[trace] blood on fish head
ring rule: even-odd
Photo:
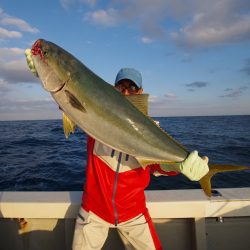
[[[41,48],[42,46],[43,41],[42,39],[38,39],[33,45],[31,51],[32,55],[34,56],[39,55],[41,60],[45,62],[45,60],[43,52]]]

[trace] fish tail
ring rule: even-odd
[[[243,166],[226,165],[222,164],[210,164],[209,167],[209,172],[199,181],[202,188],[205,193],[208,197],[210,197],[212,196],[211,179],[216,173],[233,171],[237,171],[249,169],[249,167]]]

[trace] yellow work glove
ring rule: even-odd
[[[38,73],[37,72],[31,56],[31,51],[30,49],[26,49],[25,52],[26,60],[30,70],[36,77],[38,77]]]
[[[184,161],[180,163],[179,167],[179,171],[183,174],[188,178],[193,181],[197,181],[199,180],[208,173],[209,169],[208,164],[208,157],[206,157],[206,156],[202,158],[198,155],[198,151],[192,151]]]

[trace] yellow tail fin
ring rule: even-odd
[[[211,197],[212,195],[211,182],[211,178],[217,173],[222,172],[237,171],[249,169],[249,167],[243,166],[226,165],[220,164],[210,164],[209,167],[209,172],[199,181],[202,188],[205,193],[208,197]]]

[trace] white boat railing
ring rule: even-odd
[[[148,208],[162,242],[164,249],[175,249],[216,250],[214,247],[214,242],[221,247],[217,250],[229,249],[234,249],[234,244],[226,242],[227,239],[231,240],[236,237],[246,245],[238,248],[236,250],[250,249],[250,213],[250,188],[235,188],[231,189],[217,189],[221,195],[215,197],[209,198],[204,194],[202,190],[178,190],[146,191],[147,205]],[[70,245],[72,240],[72,232],[74,221],[77,215],[80,205],[82,192],[74,191],[76,192],[0,192],[0,224],[0,235],[7,220],[13,222],[14,218],[18,218],[19,224],[22,217],[27,223],[27,227],[20,224],[18,234],[29,233],[33,231],[55,231],[55,226],[60,219],[70,222],[70,232],[67,240],[65,249],[70,249]],[[223,235],[220,231],[223,227],[218,225],[223,223],[226,219],[228,224],[224,223],[225,236],[227,236],[223,242],[216,238],[216,234]],[[230,225],[237,222],[244,226],[244,230],[237,236],[237,231]],[[0,241],[0,250],[10,246],[8,242]],[[33,249],[26,244],[22,249]],[[183,244],[188,245],[183,249]],[[52,249],[57,249],[54,244]],[[47,226],[43,225],[45,220]],[[232,219],[237,217],[237,221]],[[178,230],[173,233],[173,229]],[[190,235],[189,230],[193,231]],[[192,239],[188,238],[191,234]],[[108,247],[104,249],[112,249]]]

